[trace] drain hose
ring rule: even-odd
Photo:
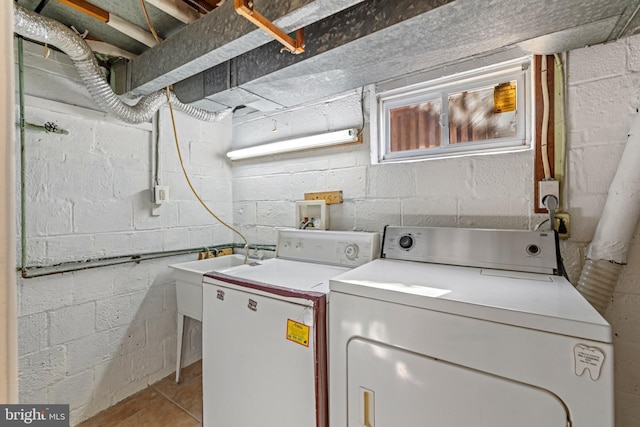
[[[92,51],[85,41],[70,29],[61,23],[33,12],[19,5],[14,2],[14,29],[16,33],[26,38],[57,47],[71,58],[83,82],[93,99],[99,107],[120,120],[130,123],[140,123],[148,121],[162,105],[167,104],[167,96],[164,90],[158,91],[141,98],[135,105],[130,105],[124,102],[115,94],[103,75]],[[171,101],[174,107],[195,118],[205,121],[217,121],[227,115],[231,109],[218,113],[214,113],[187,105],[179,101],[173,92],[170,93]]]
[[[633,120],[627,143],[614,178],[610,186],[607,199],[593,239],[587,250],[585,263],[578,282],[577,288],[585,297],[602,315],[605,311],[610,302],[623,265],[626,264],[631,239],[634,234],[640,213],[640,151],[640,113]]]

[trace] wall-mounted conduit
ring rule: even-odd
[[[18,62],[19,106],[19,127],[20,149],[20,204],[21,246],[20,248],[21,256],[20,268],[23,278],[26,274],[26,259],[27,255],[26,250],[26,201],[25,184],[26,176],[25,165],[26,161],[25,150],[25,126],[24,111],[25,107],[24,102],[24,62],[23,41],[22,37],[18,37]]]
[[[237,249],[245,251],[246,245],[243,243],[231,243],[208,246],[170,251],[152,252],[106,257],[100,257],[83,260],[71,261],[55,264],[36,266],[22,267],[22,277],[28,279],[59,274],[86,270],[96,268],[106,267],[131,263],[136,263],[163,258],[199,253],[208,250],[220,251],[224,249]],[[275,252],[277,246],[264,244],[266,245],[249,245],[249,251],[266,251]],[[249,258],[254,257],[250,253]]]

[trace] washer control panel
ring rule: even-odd
[[[285,259],[353,267],[361,265],[379,257],[380,249],[380,233],[360,232],[334,231],[286,229],[279,229],[278,234],[276,257]]]
[[[555,234],[551,232],[517,230],[502,230],[426,227],[397,227],[387,226],[385,230],[383,241],[382,257],[393,259],[501,269],[510,270],[554,274],[558,270]]]

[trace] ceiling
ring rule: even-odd
[[[89,36],[109,43],[136,55],[140,54],[150,47],[124,34],[104,23],[72,7],[57,0],[18,0],[17,3],[30,10],[34,10],[42,4],[40,14],[51,18],[63,23],[69,27],[73,26],[80,33],[87,31]],[[107,0],[90,0],[90,3],[110,13],[118,16],[149,32],[139,0],[121,0],[117,1]],[[187,26],[184,23],[151,5],[146,6],[155,28],[160,36],[165,39],[170,37],[176,32]]]
[[[171,84],[180,100],[214,111],[230,107],[246,106],[248,110],[270,111],[324,98],[344,91],[430,69],[441,68],[460,61],[516,46],[525,52],[554,53],[614,40],[637,33],[640,28],[639,0],[475,0],[254,0],[255,9],[288,34],[299,28],[305,29],[305,52],[297,55],[281,51],[281,45],[234,10],[234,1],[204,0],[146,0],[150,18],[163,42],[151,47],[66,4],[70,0],[17,0],[19,4],[31,10],[41,7],[40,13],[73,27],[78,31],[137,55],[134,59],[119,61],[114,65],[119,91],[135,94],[148,94]],[[93,5],[146,31],[148,27],[139,0],[87,0]],[[186,23],[156,7],[160,3],[168,3],[189,9],[193,18]],[[211,3],[209,12],[193,5],[196,1]]]

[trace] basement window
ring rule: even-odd
[[[378,129],[378,162],[398,162],[476,153],[511,151],[518,148],[526,148],[530,145],[531,86],[529,74],[530,57],[508,63],[474,70],[464,73],[378,93],[377,100],[379,124]]]

